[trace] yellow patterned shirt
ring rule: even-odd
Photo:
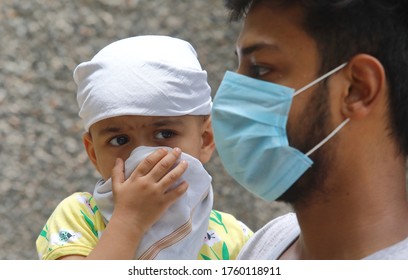
[[[40,259],[57,259],[64,256],[71,255],[82,255],[87,256],[94,248],[105,228],[104,220],[91,194],[86,192],[79,192],[73,194],[62,201],[56,208],[48,220],[36,241],[37,251]],[[236,259],[240,250],[253,233],[246,225],[236,219],[232,215],[218,211],[212,209],[208,229],[197,259],[212,260],[221,260]]]

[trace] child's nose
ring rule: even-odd
[[[153,147],[158,145],[156,144],[152,141],[148,139],[146,139],[142,137],[141,137],[135,141],[135,143],[133,149],[134,149],[141,146],[146,146]]]

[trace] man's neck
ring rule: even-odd
[[[390,246],[408,237],[408,204],[406,200],[405,183],[405,172],[388,176],[377,176],[354,178],[348,182],[340,179],[332,189],[338,190],[323,199],[311,201],[294,206],[301,229],[301,235],[281,258],[310,259],[361,259],[377,251]],[[348,184],[342,188],[340,184]],[[336,178],[345,178],[339,176]]]

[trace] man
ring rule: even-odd
[[[225,5],[231,9],[233,20],[244,16],[244,24],[238,39],[236,51],[239,62],[237,73],[227,73],[215,97],[213,109],[213,122],[216,144],[221,160],[229,173],[240,183],[255,194],[269,201],[275,200],[287,202],[293,206],[294,212],[273,220],[255,234],[238,256],[243,259],[408,259],[408,206],[406,198],[406,158],[408,150],[408,78],[408,4],[404,1],[359,0],[309,1],[250,0],[244,1],[229,0]]]

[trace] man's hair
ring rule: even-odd
[[[382,64],[385,70],[389,93],[388,101],[390,116],[390,122],[389,127],[391,135],[395,137],[403,154],[408,155],[408,0],[225,0],[225,5],[231,12],[231,20],[237,20],[243,17],[254,2],[261,1],[268,5],[278,5],[283,8],[293,5],[300,5],[304,12],[303,28],[316,42],[321,56],[320,75],[347,61],[357,54],[365,53],[377,58]]]

